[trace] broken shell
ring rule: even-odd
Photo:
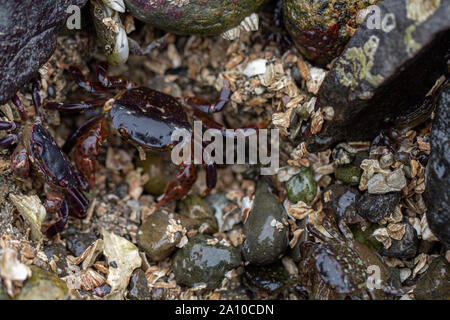
[[[226,31],[221,34],[222,38],[223,38],[230,41],[234,40],[238,38],[239,38],[240,34],[240,26],[236,26],[238,27],[235,27]]]
[[[16,207],[20,214],[30,223],[31,227],[31,240],[42,241],[43,239],[43,235],[41,231],[41,222],[45,219],[46,213],[45,207],[41,203],[41,201],[38,196],[34,195],[30,196],[22,196],[18,195],[10,194],[10,198],[13,203]]]
[[[258,14],[254,13],[251,14],[251,15],[247,17],[242,21],[240,25],[243,29],[244,30],[248,32],[255,31],[257,31],[259,27],[259,18]]]

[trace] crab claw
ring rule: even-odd
[[[53,238],[56,234],[61,232],[63,231],[68,219],[69,211],[68,205],[66,201],[63,201],[60,208],[58,212],[58,215],[59,219],[54,223],[48,227],[45,233],[49,239]]]
[[[86,217],[89,205],[89,201],[82,191],[77,188],[68,188],[66,191],[66,198],[69,205],[72,209],[72,213],[77,217],[81,219]]]

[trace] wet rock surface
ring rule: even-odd
[[[443,88],[440,94],[435,112],[436,116],[432,125],[431,148],[431,153],[427,169],[427,182],[425,194],[425,198],[427,201],[427,218],[431,229],[447,248],[450,249],[450,139],[450,85],[447,83]]]
[[[450,270],[450,266],[446,259],[442,257],[438,257],[433,260],[425,273],[420,278],[417,282],[416,287],[414,291],[414,295],[416,299],[421,300],[450,300],[450,278],[449,274]]]
[[[416,230],[407,222],[405,222],[405,233],[402,239],[398,240],[392,239],[392,245],[387,249],[383,247],[382,254],[389,257],[402,258],[411,258],[415,256],[417,252],[419,245],[419,241]]]
[[[253,286],[259,289],[272,293],[282,289],[285,285],[289,283],[290,279],[289,274],[281,263],[262,267],[252,265],[246,266],[244,274],[249,286]]]
[[[312,138],[309,150],[317,150],[343,140],[372,140],[383,127],[387,127],[402,111],[420,102],[446,68],[445,54],[450,42],[450,23],[448,19],[450,12],[450,6],[443,2],[431,2],[426,6],[422,6],[420,1],[382,1],[377,3],[381,18],[379,28],[368,29],[367,19],[373,24],[374,16],[368,15],[365,22],[360,26],[324,80],[318,94],[317,107],[331,106],[334,110],[334,121],[326,121],[320,133]]]
[[[151,295],[148,288],[148,283],[144,271],[141,269],[136,269],[132,274],[128,288],[127,299],[134,300],[151,300]]]
[[[347,165],[343,166],[340,166],[335,169],[335,178],[349,185],[355,186],[359,185],[360,180],[362,172],[361,168],[357,166],[353,165]]]
[[[358,1],[350,0],[329,0],[325,1],[295,0],[283,0],[283,16],[286,28],[291,36],[296,46],[305,57],[314,62],[320,65],[325,65],[341,53],[343,48],[350,38],[347,26],[351,26],[356,27],[355,16],[359,10],[377,2],[377,1],[362,0]]]
[[[127,7],[133,14],[138,19],[162,29],[178,34],[218,34],[236,26],[246,17],[255,12],[264,4],[264,0],[253,0],[225,1],[211,0],[206,2],[199,0],[192,0],[177,6],[174,2],[143,0],[125,0]]]
[[[373,194],[365,193],[359,200],[356,206],[358,214],[365,218],[370,222],[375,223],[388,216],[394,211],[400,200],[401,194],[397,192],[390,192],[392,193],[380,194]]]
[[[7,102],[26,82],[30,80],[42,65],[50,58],[56,47],[56,37],[65,20],[72,12],[67,13],[66,10],[71,5],[76,5],[81,7],[87,0],[65,0],[61,1],[51,0],[40,1],[38,2],[29,0],[23,1],[0,0],[0,104]]]
[[[308,167],[301,167],[299,173],[294,176],[284,184],[287,192],[288,199],[293,203],[300,201],[307,203],[311,202],[315,197],[317,190],[316,182],[315,182],[312,169]]]
[[[68,297],[68,288],[65,282],[61,280],[54,274],[43,270],[34,266],[30,266],[32,272],[32,276],[30,279],[26,280],[25,284],[20,293],[15,299],[20,300],[57,300],[64,299]]]
[[[325,205],[332,209],[335,214],[339,219],[343,219],[348,224],[355,223],[361,220],[356,210],[357,204],[360,198],[359,190],[345,185],[335,184],[326,189],[329,193],[330,197],[330,201]]]
[[[278,259],[286,250],[288,243],[287,239],[288,229],[286,225],[286,218],[284,209],[278,198],[270,192],[268,184],[261,180],[257,185],[253,202],[253,206],[248,215],[248,217],[244,224],[243,232],[246,237],[242,246],[242,250],[245,260],[258,265],[264,265],[272,263]]]
[[[180,221],[179,215],[162,210],[157,210],[148,217],[140,227],[137,234],[137,243],[140,249],[142,249],[147,255],[150,261],[161,261],[170,255],[175,249],[175,247],[182,238],[182,232],[170,232],[169,228],[171,225],[170,221],[172,219],[174,223],[178,223],[177,220]]]
[[[191,287],[206,285],[207,288],[214,288],[220,285],[227,272],[239,266],[241,262],[241,256],[239,250],[233,247],[222,244],[219,240],[209,236],[203,235],[196,235],[182,248],[177,251],[173,260],[172,265],[175,276],[178,283]]]

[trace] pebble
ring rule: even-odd
[[[95,234],[78,232],[80,231],[71,228],[63,235],[66,239],[67,245],[67,249],[76,257],[80,256],[91,244],[97,240],[97,236]]]
[[[347,165],[343,166],[338,166],[335,170],[335,178],[349,185],[355,186],[359,185],[360,179],[361,179],[362,169],[359,167],[355,165]]]
[[[407,259],[415,257],[419,246],[419,240],[416,231],[408,222],[404,222],[406,226],[404,235],[402,239],[398,240],[392,239],[392,245],[387,249],[383,247],[382,250],[382,255],[390,257]]]
[[[324,193],[328,192],[330,196],[330,201],[324,204],[332,209],[332,210],[339,219],[343,219],[348,224],[356,223],[360,221],[361,217],[357,213],[356,207],[358,202],[360,198],[360,194],[358,190],[354,188],[344,185],[338,184],[334,184],[327,189]]]
[[[189,239],[188,243],[182,248],[177,251],[172,261],[172,266],[177,283],[192,287],[204,285],[209,289],[217,288],[221,283],[224,278],[226,273],[231,270],[241,265],[241,256],[239,250],[229,245],[222,244],[218,239],[205,235],[199,234]]]
[[[314,200],[317,192],[317,186],[314,177],[313,172],[311,168],[302,166],[300,169],[299,173],[291,178],[285,183],[285,187],[287,192],[287,196],[290,202],[295,203],[302,201],[306,203],[309,203]]]
[[[366,219],[370,222],[374,223],[378,223],[382,219],[390,215],[394,211],[400,200],[401,196],[400,192],[390,192],[392,193],[380,194],[376,194],[364,193],[356,204],[356,208],[359,215]]]
[[[450,265],[444,257],[439,256],[439,257],[433,259],[427,270],[420,278],[417,282],[416,287],[414,291],[414,295],[417,300],[450,300]]]
[[[132,300],[151,300],[151,295],[148,287],[148,283],[144,271],[141,269],[136,269],[131,276],[130,281],[128,286],[127,299]]]
[[[218,231],[218,224],[213,212],[209,206],[197,195],[193,194],[189,194],[182,199],[179,203],[177,212],[181,215],[186,217],[190,219],[194,222],[194,227],[199,229],[203,233],[212,234]]]
[[[253,206],[248,215],[248,217],[244,224],[243,232],[246,237],[242,246],[242,250],[245,260],[258,265],[265,265],[273,263],[281,257],[285,251],[288,244],[288,230],[285,212],[283,207],[277,197],[270,192],[268,184],[264,181],[259,181],[256,187],[255,195],[253,201]]]
[[[29,266],[32,272],[32,276],[30,279],[26,280],[24,285],[20,292],[15,299],[20,300],[59,300],[64,299],[68,297],[68,288],[65,282],[61,280],[54,274],[41,269],[34,266]]]

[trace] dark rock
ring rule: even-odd
[[[353,165],[347,165],[343,166],[338,166],[335,170],[335,178],[349,185],[355,186],[359,185],[361,176],[362,174],[362,170],[359,166]]]
[[[210,289],[218,287],[221,283],[226,273],[231,270],[237,267],[241,264],[241,256],[239,250],[233,247],[222,244],[212,237],[199,234],[189,240],[189,241],[184,247],[177,251],[172,261],[172,265],[175,276],[178,283],[193,287],[205,284]]]
[[[309,203],[314,200],[317,192],[317,186],[314,177],[312,168],[302,166],[299,173],[294,176],[285,183],[287,194],[289,201],[293,203],[297,203],[298,201],[302,201],[306,203]]]
[[[168,219],[173,219],[176,221],[180,221],[181,225],[183,225],[181,216],[164,210],[157,210],[148,217],[139,228],[136,239],[139,247],[141,249],[146,253],[150,261],[160,261],[168,257],[175,249],[175,247],[182,238],[182,232],[176,232],[170,239],[167,228],[170,224]]]
[[[150,292],[148,288],[148,283],[144,271],[141,269],[136,269],[132,274],[128,288],[127,299],[134,300],[151,300],[151,296]]]
[[[82,233],[75,229],[70,229],[63,235],[66,239],[67,243],[67,249],[76,257],[80,256],[91,244],[97,240],[96,234],[86,233]]]
[[[361,197],[357,204],[357,210],[358,214],[365,218],[370,222],[374,223],[378,223],[382,219],[388,216],[392,213],[399,202],[401,197],[400,192],[394,192],[383,194],[370,194],[366,191]]]
[[[67,275],[66,266],[67,268],[66,257],[68,256],[68,252],[65,246],[59,243],[52,243],[44,248],[44,252],[49,260],[53,259],[55,261],[59,277],[63,277]]]
[[[450,266],[444,257],[440,256],[433,260],[427,270],[420,278],[417,282],[416,287],[414,291],[415,298],[419,300],[450,300]]]
[[[382,255],[398,258],[402,258],[406,259],[415,257],[418,249],[419,244],[419,240],[416,232],[414,228],[406,221],[402,222],[406,225],[404,237],[399,240],[392,239],[392,245],[387,249],[383,247],[382,250]]]
[[[61,27],[72,12],[67,13],[66,10],[71,5],[83,6],[86,0],[45,0],[41,1],[23,0],[0,0],[0,104],[7,102],[25,83],[31,79],[38,70],[49,58],[53,53],[56,47],[56,38]]]
[[[194,222],[194,227],[202,230],[202,233],[208,234],[212,234],[218,231],[218,226],[217,221],[210,207],[197,195],[189,194],[182,199],[179,203],[177,212],[181,215],[186,217],[190,219]]]
[[[248,215],[248,217],[244,224],[243,232],[246,237],[243,244],[242,249],[243,255],[246,260],[254,264],[263,265],[269,264],[275,262],[286,250],[288,243],[287,234],[288,236],[288,228],[285,224],[286,220],[284,209],[278,198],[269,191],[269,185],[264,181],[259,181],[257,185],[253,202],[253,206]]]
[[[323,149],[338,141],[371,140],[384,128],[391,126],[397,116],[410,107],[420,103],[439,77],[444,73],[447,67],[446,53],[450,43],[450,6],[445,2],[428,2],[427,7],[418,1],[396,1],[386,0],[377,3],[381,16],[380,28],[371,28],[375,14],[369,14],[364,22],[358,29],[324,80],[318,94],[317,107],[333,106],[334,110],[334,120],[325,122],[320,133],[309,137],[312,144],[307,148],[311,151]]]
[[[34,266],[30,266],[32,273],[32,277],[25,282],[24,286],[21,291],[15,299],[20,300],[57,300],[64,299],[68,297],[68,288],[65,282],[61,280],[54,274],[38,268]]]
[[[448,249],[450,249],[450,114],[449,110],[450,102],[450,84],[447,83],[442,89],[440,94],[435,113],[436,115],[432,125],[431,146],[431,153],[426,171],[426,183],[425,198],[427,205],[427,219],[430,227],[433,232]]]
[[[127,7],[137,19],[145,22],[164,30],[179,34],[219,34],[238,25],[245,17],[258,10],[264,4],[265,0],[245,0],[227,1],[211,0],[207,1],[199,0],[191,0],[180,6],[169,1],[133,0],[125,0]]]
[[[293,40],[295,45],[306,58],[320,65],[325,65],[341,53],[345,45],[351,37],[346,26],[351,26],[356,27],[355,18],[356,14],[359,10],[371,5],[373,1],[365,0],[356,1],[352,0],[328,1],[296,0],[283,0],[283,16],[286,28]]]
[[[343,219],[347,224],[351,224],[359,222],[363,219],[357,214],[356,205],[360,198],[360,194],[358,190],[354,188],[344,185],[338,184],[334,184],[328,188],[325,192],[329,191],[330,199],[329,203],[325,203],[325,206],[330,207],[333,211],[338,219]]]
[[[252,265],[246,266],[244,274],[247,281],[248,281],[248,285],[253,286],[259,289],[272,293],[281,289],[290,282],[290,278],[288,273],[281,263],[271,265],[262,267]]]

